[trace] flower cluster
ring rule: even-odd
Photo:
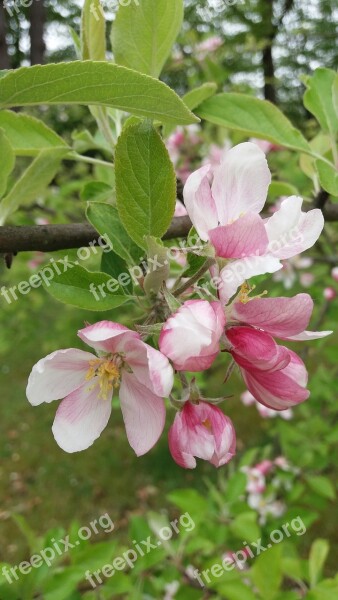
[[[79,337],[96,353],[75,349],[59,350],[39,361],[34,367],[28,381],[27,396],[33,406],[61,398],[53,426],[53,434],[58,444],[67,452],[81,451],[92,445],[107,425],[111,412],[113,394],[118,394],[129,443],[138,456],[145,454],[156,444],[164,429],[166,412],[164,399],[168,398],[177,412],[169,432],[169,447],[174,460],[184,468],[195,468],[197,458],[206,460],[218,467],[227,463],[235,455],[236,439],[233,423],[217,406],[222,399],[204,399],[193,381],[189,382],[185,372],[197,373],[209,369],[221,352],[230,357],[230,370],[237,365],[248,391],[257,402],[268,410],[287,411],[308,398],[306,367],[300,357],[282,343],[322,338],[331,332],[307,332],[314,304],[308,294],[299,294],[293,298],[252,296],[253,288],[246,283],[251,277],[275,272],[283,266],[281,261],[297,255],[315,244],[323,227],[322,212],[317,209],[302,213],[302,199],[295,196],[285,199],[278,210],[268,219],[261,216],[271,178],[264,152],[254,143],[243,143],[224,153],[221,162],[215,166],[207,164],[189,176],[184,189],[185,206],[193,224],[202,241],[206,268],[220,283],[212,300],[196,299],[192,286],[197,280],[188,282],[181,291],[192,290],[191,297],[182,304],[176,294],[175,305],[168,300],[168,293],[162,295],[166,303],[166,321],[159,328],[158,350],[147,344],[146,325],[140,334],[114,322],[104,321],[86,327],[78,332]],[[172,396],[175,371],[182,382],[183,391],[181,400]]]

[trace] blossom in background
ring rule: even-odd
[[[34,406],[57,399],[63,399],[57,410],[52,430],[55,438],[60,447],[67,452],[76,452],[88,448],[98,438],[108,422],[112,408],[111,400],[114,393],[119,388],[119,395],[128,441],[138,456],[147,453],[158,440],[163,430],[165,419],[165,407],[163,399],[170,394],[173,384],[173,370],[165,356],[142,341],[139,334],[117,323],[106,321],[102,321],[79,331],[78,335],[83,341],[96,351],[97,355],[77,349],[69,349],[56,351],[42,359],[34,366],[29,378],[27,389],[28,400]]]
[[[196,467],[196,457],[208,461],[215,466],[219,467],[229,462],[235,453],[236,445],[236,436],[232,422],[218,407],[203,401],[196,404],[187,401],[176,415],[174,422],[169,431],[169,448],[174,459],[180,466],[191,469]]]
[[[335,299],[337,295],[337,294],[334,288],[330,287],[326,287],[323,291],[323,295],[324,297],[327,301],[331,301]]]
[[[284,410],[307,399],[310,394],[306,388],[308,376],[304,363],[296,353],[276,343],[274,337],[289,341],[312,340],[328,336],[332,331],[312,332],[306,330],[313,310],[313,302],[309,294],[299,294],[292,298],[244,298],[232,305],[230,317],[231,325],[226,331],[226,338],[230,344],[230,351],[235,361],[239,366],[244,380],[247,387],[256,400],[269,408],[276,410]]]
[[[223,45],[223,39],[218,36],[211,36],[196,45],[195,50],[196,56],[198,60],[204,60],[208,54],[214,52]]]
[[[225,314],[219,302],[209,302],[202,300],[188,300],[166,321],[160,334],[159,345],[161,352],[172,361],[175,369],[180,371],[185,370],[195,372],[204,370],[210,367],[220,351],[220,339],[223,333],[225,324]]]
[[[242,402],[245,406],[255,405],[259,413],[262,418],[274,418],[279,416],[285,420],[291,420],[293,416],[293,413],[291,409],[286,409],[282,411],[277,411],[267,407],[263,405],[259,402],[257,402],[253,395],[247,390],[242,393],[240,397]]]
[[[298,280],[304,287],[310,287],[314,282],[315,278],[312,273],[298,273],[298,270],[310,268],[313,264],[313,260],[309,257],[301,257],[297,255],[285,261],[281,261],[283,266],[281,270],[273,274],[272,278],[273,280],[282,282],[286,289],[291,289],[292,287]]]
[[[216,167],[205,165],[190,175],[184,187],[184,202],[189,215],[201,239],[212,244],[217,257],[232,260],[220,271],[220,277],[223,284],[219,291],[221,300],[225,303],[232,297],[240,285],[247,279],[254,276],[278,271],[282,266],[281,260],[290,258],[311,247],[319,237],[324,225],[323,213],[317,208],[305,213],[301,210],[303,200],[299,197],[293,196],[284,200],[279,210],[268,219],[263,220],[259,214],[264,206],[271,177],[265,155],[256,144],[248,142],[237,145],[226,152],[220,164]]]
[[[334,280],[338,282],[338,266],[336,267],[334,267],[331,272],[331,275]]]

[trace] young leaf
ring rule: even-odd
[[[159,134],[147,124],[129,126],[122,133],[118,141],[115,160],[116,168],[116,182],[117,204],[121,220],[131,238],[141,247],[146,247],[144,236],[150,235],[156,237],[161,237],[167,230],[174,214],[176,198],[176,176],[166,148]]]
[[[311,152],[310,148],[308,143],[299,130],[297,130],[278,108],[269,102],[246,95],[237,93],[222,93],[208,99],[200,105],[197,111],[199,116],[213,123],[276,143],[291,149],[306,152]]]
[[[17,156],[35,156],[45,149],[61,147],[67,147],[66,142],[52,130],[41,121],[31,116],[20,113],[16,113],[12,111],[5,110],[0,112],[0,127],[5,131],[6,135],[12,146]]]
[[[119,283],[108,275],[100,272],[90,272],[83,267],[74,263],[68,263],[68,267],[67,271],[60,274],[55,273],[52,279],[45,278],[44,285],[49,294],[59,301],[82,309],[97,311],[106,311],[117,307],[125,303],[129,298]],[[40,273],[42,278],[44,270],[42,269]]]
[[[319,582],[322,569],[324,565],[329,552],[329,544],[327,540],[318,538],[314,541],[311,547],[309,559],[309,572],[310,584],[312,588]]]
[[[113,250],[117,254],[130,265],[137,264],[141,261],[141,250],[130,238],[122,224],[117,210],[114,206],[100,202],[89,202],[87,206],[86,216],[89,221],[101,236],[107,236],[106,240],[111,243]]]
[[[210,82],[206,82],[200,86],[188,92],[184,95],[182,99],[186,105],[191,110],[193,110],[199,106],[202,102],[215,95],[217,88],[217,84]]]
[[[24,67],[8,72],[4,77],[0,78],[0,108],[6,108],[16,106],[27,106],[43,104],[77,104],[106,106],[120,109],[142,117],[157,119],[162,122],[185,125],[198,122],[198,118],[193,115],[174,91],[163,83],[148,76],[108,62],[86,61],[74,61],[74,62]]]
[[[324,68],[318,68],[312,77],[309,77],[306,81],[307,89],[304,95],[304,106],[315,116],[324,132],[330,132],[333,136],[338,131],[338,119],[335,110],[333,96],[335,77],[336,79],[336,73],[332,70]]]
[[[271,547],[271,543],[268,547],[267,551],[259,555],[256,559],[251,570],[251,577],[254,584],[257,588],[261,597],[265,600],[272,600],[276,595],[282,581],[281,556],[281,546],[277,544]]]
[[[92,60],[104,61],[106,58],[106,30],[104,14],[100,0],[85,0],[82,12],[81,33],[81,48],[83,60],[93,59]]]
[[[147,252],[149,272],[147,274],[144,280],[144,289],[147,295],[150,297],[157,294],[161,288],[162,284],[168,279],[170,272],[168,253],[168,248],[163,245],[161,241],[151,236],[147,236],[145,240],[147,245]]]
[[[133,291],[132,279],[128,269],[127,263],[117,254],[113,251],[108,252],[104,252],[102,255],[101,264],[101,270],[105,273],[109,275],[114,279],[118,280],[122,287],[126,295],[132,295]]]
[[[320,183],[321,187],[332,195],[338,197],[338,170],[332,166],[322,160],[318,160],[315,162],[318,173]]]
[[[27,204],[36,200],[39,195],[44,192],[48,185],[54,178],[60,166],[61,160],[68,153],[68,148],[55,148],[44,150],[37,156],[16,182],[9,192],[2,200],[0,204],[0,224],[3,224],[5,220],[23,204]]]
[[[0,199],[6,191],[7,187],[7,182],[8,178],[14,167],[15,163],[15,156],[11,145],[9,140],[4,131],[0,127],[0,152],[2,158],[0,164]]]
[[[114,56],[117,63],[155,77],[159,76],[165,63],[169,56],[173,45],[181,28],[183,20],[183,0],[138,0],[138,2],[121,3],[112,29],[112,44]]]

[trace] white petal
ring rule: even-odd
[[[96,358],[93,354],[77,349],[66,349],[54,352],[39,361],[33,368],[29,378],[26,392],[29,402],[33,405],[38,405],[44,402],[48,403],[54,400],[62,399],[70,393],[80,387],[84,381],[85,375],[89,368],[89,361]]]
[[[68,396],[61,402],[57,411],[52,429],[55,439],[59,446],[66,452],[71,453],[84,450],[91,446],[100,435],[107,425],[111,412],[111,399],[105,399],[99,398],[100,390],[96,379],[85,383],[77,390]]]
[[[226,153],[220,165],[214,169],[214,178],[212,186],[212,194],[215,201],[219,218],[221,225],[229,224],[247,212],[258,213],[262,210],[266,200],[268,188],[271,181],[271,176],[264,152],[255,144],[249,142],[236,145]]]
[[[123,373],[119,396],[128,439],[129,443],[138,457],[148,452],[157,442],[163,431],[165,420],[165,407],[163,399],[155,395],[147,388],[139,382],[133,374],[124,371]]]
[[[239,287],[249,278],[267,273],[273,273],[282,268],[282,265],[278,259],[272,256],[266,255],[268,256],[254,256],[236,260],[232,262],[222,269],[220,276],[222,280],[219,291],[221,301],[225,303],[234,295]]]

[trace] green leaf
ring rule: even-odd
[[[128,299],[119,283],[104,273],[96,272],[90,272],[81,266],[75,263],[68,263],[66,272],[59,274],[55,273],[52,278],[50,275],[51,267],[48,271],[43,282],[45,289],[55,298],[59,301],[83,309],[97,311],[105,311],[110,310],[125,303]],[[45,268],[39,272],[43,280]]]
[[[333,84],[332,90],[333,102],[334,107],[337,118],[338,120],[338,72],[336,75],[335,73],[335,78]]]
[[[244,512],[235,517],[231,523],[230,528],[233,534],[238,538],[242,540],[246,540],[248,542],[255,541],[259,538],[260,534],[260,530],[257,524],[257,514],[253,511]]]
[[[100,181],[91,181],[86,184],[81,191],[81,200],[94,203],[98,202],[103,203],[110,202],[114,200],[115,192],[113,188],[108,184],[104,182]]]
[[[141,263],[141,250],[130,238],[122,224],[117,209],[111,205],[99,202],[89,202],[87,206],[86,216],[89,221],[101,236],[107,236],[114,252],[117,254],[130,265]]]
[[[317,160],[315,163],[318,173],[320,183],[321,187],[332,195],[338,197],[338,170],[331,166],[327,163],[321,160]]]
[[[215,95],[217,88],[217,84],[210,82],[206,82],[200,86],[186,93],[182,98],[182,99],[186,105],[191,110],[193,110],[199,106],[203,102],[209,98]]]
[[[100,0],[85,0],[82,12],[81,33],[81,48],[83,60],[93,59],[92,60],[104,61],[106,58],[106,30],[104,12]]]
[[[321,582],[313,589],[309,591],[304,600],[337,600],[338,594],[338,584],[337,580],[328,579]]]
[[[6,108],[16,106],[29,106],[43,104],[77,104],[107,106],[120,109],[142,117],[146,117],[164,122],[185,125],[198,122],[197,118],[192,114],[175,92],[163,83],[148,76],[108,62],[90,61],[75,61],[73,62],[23,67],[10,72],[0,79],[0,108]]]
[[[296,195],[300,194],[296,187],[287,182],[277,181],[272,181],[269,187],[268,194],[269,199],[274,200],[278,199],[282,196],[287,196]]]
[[[151,127],[145,124],[131,126],[123,131],[118,141],[115,158],[117,205],[122,222],[130,236],[141,248],[146,246],[144,236],[149,235],[160,238],[167,231],[175,211],[176,195],[176,176],[166,148],[159,134]]]
[[[120,4],[112,30],[112,44],[114,56],[117,63],[155,77],[159,76],[182,26],[184,9],[182,0],[138,0],[137,2],[121,3]]]
[[[15,164],[15,157],[12,146],[7,136],[4,131],[0,127],[0,151],[1,155],[0,168],[0,199],[6,191],[8,178],[10,174],[14,168]]]
[[[31,116],[11,111],[0,111],[0,126],[5,132],[17,156],[35,156],[45,149],[52,148],[58,148],[67,147],[66,142],[52,130],[41,121]]]
[[[282,581],[281,558],[281,545],[275,545],[256,558],[251,571],[251,577],[253,582],[258,589],[262,598],[265,600],[272,600],[275,596],[279,588]]]
[[[306,79],[307,90],[304,95],[304,105],[316,118],[324,132],[328,132],[334,135],[338,130],[338,120],[333,102],[333,87],[335,82],[336,74],[333,70],[322,68],[318,68],[315,72],[313,76]]]
[[[319,495],[330,500],[334,500],[336,496],[334,487],[331,481],[327,477],[318,475],[320,476],[311,476],[306,478],[308,483],[309,487]]]
[[[61,160],[68,153],[68,148],[54,148],[44,150],[37,156],[16,182],[7,195],[0,203],[0,224],[3,224],[6,219],[22,205],[35,201],[45,190],[49,184],[54,178],[60,166]]]
[[[219,125],[270,141],[294,150],[310,152],[310,148],[308,143],[302,135],[283,114],[278,108],[268,101],[257,99],[247,95],[236,93],[222,93],[210,98],[201,104],[197,111],[198,115],[202,118],[215,124]]]
[[[101,264],[101,270],[109,275],[116,280],[119,280],[122,285],[123,283],[123,290],[126,295],[132,295],[133,291],[132,279],[129,272],[127,264],[120,256],[113,251],[108,252],[104,252],[102,255]]]
[[[321,577],[321,573],[327,557],[329,552],[329,544],[327,540],[318,538],[314,541],[312,545],[310,550],[309,563],[309,574],[310,584],[312,588],[318,583]]]

